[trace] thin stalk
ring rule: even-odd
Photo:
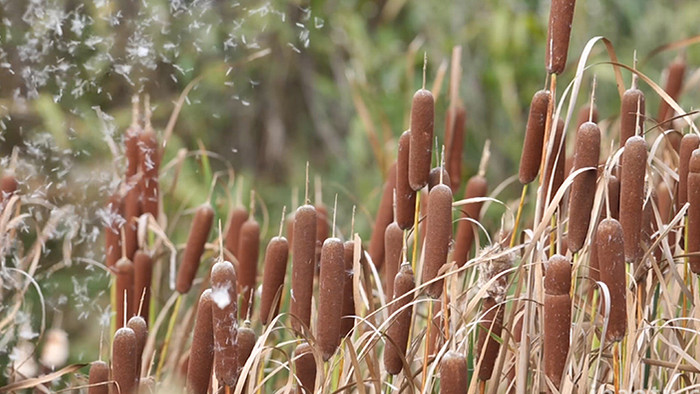
[[[177,316],[180,308],[183,297],[183,295],[179,294],[176,301],[168,326],[162,350],[161,351],[159,362],[156,371],[156,381],[159,381],[162,371],[163,366],[165,362],[167,352],[176,321]]]

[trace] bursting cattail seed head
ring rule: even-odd
[[[383,359],[385,368],[388,373],[395,375],[399,373],[402,369],[406,353],[406,349],[409,338],[409,333],[412,317],[412,309],[409,305],[412,301],[412,297],[408,296],[402,298],[402,296],[414,290],[415,286],[413,271],[408,263],[404,263],[395,278],[394,287],[394,295],[389,310],[389,316],[396,317],[390,322],[386,332],[387,339],[384,349]]]
[[[123,327],[118,329],[115,333],[112,344],[112,378],[118,386],[120,393],[129,394],[135,393],[136,389],[137,379],[136,371],[137,365],[137,339],[133,330],[127,327]]]
[[[394,278],[398,272],[402,260],[403,238],[403,231],[401,230],[396,222],[392,222],[386,229],[385,234],[385,252],[384,277],[385,279],[384,284],[385,298],[388,303],[393,295],[393,281],[389,278]]]
[[[396,194],[396,222],[402,230],[408,229],[412,227],[414,222],[416,199],[416,192],[411,187],[408,179],[409,159],[410,137],[410,131],[406,131],[399,137],[397,159],[395,188]]]
[[[626,329],[626,276],[623,228],[616,219],[604,219],[599,223],[597,231],[597,251],[599,258],[605,255],[605,261],[600,262],[600,280],[607,285],[610,293],[610,301],[609,322],[606,337],[607,341],[621,341],[625,335]]]
[[[272,238],[268,244],[265,254],[260,313],[261,320],[265,325],[279,313],[279,306],[283,292],[288,260],[289,250],[289,245],[286,238],[282,236],[277,236]]]
[[[109,394],[110,381],[109,376],[110,370],[108,365],[103,361],[95,361],[90,364],[88,386],[89,384],[88,394]]]
[[[207,202],[198,208],[195,214],[190,230],[189,236],[184,251],[180,268],[179,267],[176,284],[176,289],[180,294],[184,294],[188,292],[196,275],[204,249],[207,240],[213,223],[214,212],[211,206]]]
[[[468,386],[467,378],[468,368],[465,356],[454,351],[450,351],[445,354],[440,362],[440,394],[466,394]]]
[[[566,258],[560,255],[553,255],[546,266],[546,273],[544,281],[544,336],[543,347],[545,376],[559,389],[569,349],[571,321],[571,298],[569,294],[571,286],[571,264]]]
[[[427,283],[437,277],[440,269],[446,262],[452,235],[452,202],[453,198],[451,189],[443,184],[435,186],[429,193],[428,200],[428,212],[426,229],[425,254],[422,275],[422,279],[423,283]],[[429,286],[427,290],[428,295],[434,298],[438,298],[442,293],[442,279]]]
[[[381,269],[384,261],[384,235],[386,227],[394,220],[393,216],[393,197],[396,186],[397,178],[397,163],[394,163],[391,167],[384,185],[382,196],[380,202],[370,240],[369,249],[369,254],[373,263],[378,270]],[[427,171],[426,173],[426,185],[427,183]]]
[[[431,92],[424,89],[420,89],[414,94],[411,108],[409,160],[409,183],[412,189],[417,191],[427,185],[431,166],[433,138],[434,132],[434,99]]]
[[[316,329],[316,337],[324,360],[328,361],[333,355],[340,342],[343,295],[340,289],[344,289],[344,274],[345,270],[344,255],[344,247],[342,241],[337,238],[328,238],[323,245],[321,255],[321,260],[318,309]]]
[[[642,228],[642,214],[644,198],[644,185],[647,157],[647,145],[644,139],[638,136],[633,136],[626,141],[624,153],[625,159],[622,163],[620,193],[620,222],[623,230],[625,242],[625,256],[628,262],[636,262],[641,257],[643,252],[639,244]]]
[[[238,352],[236,341],[238,325],[237,320],[238,313],[237,298],[237,276],[233,264],[227,261],[219,261],[211,268],[211,288],[215,367],[215,373],[220,382],[228,386],[234,386],[238,377],[237,372]]]
[[[311,347],[308,343],[304,342],[299,344],[294,351],[294,360],[295,374],[299,382],[296,392],[298,394],[311,394],[315,392],[316,368],[315,359]]]
[[[290,313],[300,320],[301,324],[296,319],[292,319],[292,324],[296,331],[301,331],[301,325],[310,326],[311,310],[315,264],[316,226],[317,224],[316,211],[313,206],[308,204],[299,207],[296,211],[294,218],[294,235],[292,247],[292,287]]]
[[[238,250],[240,235],[240,231],[242,226],[248,219],[249,214],[245,208],[237,207],[232,211],[228,229],[226,234],[225,243],[225,248],[236,257],[238,257]]]
[[[566,64],[575,5],[575,0],[552,0],[551,4],[546,47],[545,67],[550,74],[561,74],[564,70]]]
[[[463,266],[468,259],[469,253],[475,238],[474,233],[475,224],[466,219],[471,219],[476,221],[480,221],[480,213],[483,202],[471,203],[460,208],[462,212],[461,218],[458,223],[453,258],[459,267]],[[476,175],[469,179],[465,189],[464,199],[485,197],[487,193],[488,185],[485,177],[481,175]]]
[[[208,390],[211,377],[214,359],[214,347],[213,318],[212,313],[214,304],[211,289],[206,289],[199,298],[192,342],[187,370],[186,389],[189,394],[206,394]]]
[[[573,171],[592,166],[594,169],[585,171],[578,175],[572,183],[569,207],[569,222],[567,243],[570,250],[575,253],[582,248],[589,228],[592,207],[594,201],[597,169],[599,158],[601,135],[599,127],[591,122],[586,122],[579,129],[576,136]]]
[[[244,318],[249,315],[253,308],[253,300],[251,296],[256,286],[257,270],[260,241],[260,227],[253,217],[250,217],[241,228],[238,252],[239,267],[238,271],[238,291],[241,296],[241,303],[239,311],[240,318]]]
[[[519,180],[523,185],[528,184],[536,178],[540,168],[546,121],[549,104],[551,100],[551,93],[547,90],[540,90],[534,94],[531,102],[522,153],[520,163],[519,176]]]

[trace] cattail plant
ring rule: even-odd
[[[440,347],[444,344],[445,337],[444,326],[445,322],[444,313],[450,311],[447,308],[443,309],[443,302],[439,300],[432,300],[434,313],[430,323],[429,335],[427,338],[427,353],[429,357],[435,357],[439,351]]]
[[[626,284],[625,261],[623,229],[617,220],[610,218],[606,218],[599,223],[597,231],[597,251],[599,258],[604,256],[605,261],[600,263],[600,279],[608,288],[610,296],[610,302],[609,321],[606,334],[606,340],[612,342],[620,341],[624,338],[626,331]]]
[[[134,313],[134,266],[132,262],[125,258],[121,258],[115,265],[116,277],[116,294],[117,298],[116,307],[116,327],[118,328],[123,327],[126,322]]]
[[[553,150],[547,155],[543,177],[543,182],[541,208],[544,212],[546,200],[551,202],[566,178],[565,170],[566,154],[566,142],[564,130],[564,121],[559,117],[552,141]]]
[[[278,315],[281,298],[283,292],[288,260],[289,250],[289,245],[287,239],[282,234],[282,230],[284,223],[284,209],[283,211],[279,234],[275,237],[271,238],[266,249],[264,263],[261,301],[260,312],[260,317],[263,324],[267,324]]]
[[[577,117],[576,130],[584,123],[589,121],[597,124],[599,119],[599,115],[597,107],[594,103],[592,106],[592,111],[591,108],[591,104],[587,104],[580,108]]]
[[[204,249],[206,242],[212,227],[214,212],[208,201],[197,208],[184,251],[181,264],[177,274],[176,289],[180,294],[184,294],[188,292],[196,275]]]
[[[478,372],[478,379],[484,382],[492,378],[493,370],[500,347],[500,342],[495,338],[500,338],[503,324],[504,307],[497,302],[494,298],[489,296],[483,300],[482,305],[483,316],[480,320],[477,348],[478,354],[480,358],[480,366]]]
[[[463,266],[469,258],[469,253],[472,247],[475,237],[474,232],[474,225],[470,220],[479,221],[481,208],[484,202],[476,202],[468,204],[461,208],[461,218],[458,223],[453,258],[459,267]],[[488,186],[486,178],[480,173],[470,178],[465,188],[464,199],[486,197]]]
[[[124,227],[125,233],[126,257],[131,260],[137,248],[137,239],[135,218],[139,217],[142,209],[141,202],[141,193],[138,173],[140,161],[139,144],[139,140],[143,131],[139,123],[140,114],[138,94],[132,97],[132,123],[126,131],[124,139],[126,162],[126,171],[125,175],[126,179],[126,193],[124,199],[124,214],[126,219],[126,223]]]
[[[449,106],[446,116],[445,129],[445,137],[446,151],[445,164],[447,172],[450,174],[450,184],[454,194],[459,189],[461,181],[462,165],[462,152],[464,143],[464,139],[466,118],[466,109],[462,103]]]
[[[591,122],[586,122],[579,128],[576,136],[574,156],[573,171],[593,167],[593,169],[587,170],[578,175],[572,182],[569,207],[569,222],[567,242],[569,249],[573,252],[578,252],[583,246],[589,228],[590,220],[595,194],[595,189],[601,137],[600,130],[597,125]]]
[[[244,318],[252,313],[253,307],[253,296],[256,285],[258,259],[259,257],[260,233],[260,226],[252,215],[241,228],[238,251],[239,255],[237,256],[239,261],[238,270],[238,292],[241,296],[241,302],[239,312],[240,317]]]
[[[639,243],[642,229],[642,213],[644,198],[644,184],[647,156],[647,145],[644,139],[638,136],[633,136],[628,139],[625,145],[624,155],[625,159],[622,164],[620,191],[620,222],[622,226],[625,242],[625,256],[627,261],[636,263],[641,258],[642,250]]]
[[[397,159],[395,188],[396,198],[396,206],[395,221],[402,230],[410,229],[414,223],[416,200],[417,193],[412,189],[408,179],[410,139],[410,131],[404,131],[400,137],[398,143],[398,152]]]
[[[294,218],[294,235],[292,247],[292,290],[290,313],[299,320],[293,319],[292,324],[295,330],[301,331],[302,324],[310,328],[311,306],[315,265],[316,222],[316,209],[311,205],[306,204],[297,208]]]
[[[393,195],[397,180],[397,163],[395,162],[390,168],[385,182],[380,202],[370,240],[369,247],[369,254],[373,263],[377,269],[381,269],[384,261],[384,234],[387,226],[394,220],[393,215]],[[426,173],[426,184],[427,182],[427,171]]]
[[[355,241],[346,241],[344,244],[344,261],[345,271],[343,276],[344,280],[343,295],[342,317],[341,324],[341,337],[346,337],[354,327],[354,316],[356,315],[354,297],[353,281],[354,271],[354,253]]]
[[[133,329],[126,327],[122,327],[115,332],[112,344],[112,379],[118,387],[118,393],[131,394],[136,392],[137,385],[137,377],[136,373],[137,363],[137,339]]]
[[[428,189],[431,190],[435,186],[439,184],[444,184],[452,189],[450,181],[450,176],[447,171],[443,166],[441,166],[432,168],[429,174]]]
[[[519,174],[519,180],[523,185],[528,184],[536,178],[540,168],[548,108],[551,100],[551,92],[546,90],[540,90],[534,94],[531,102],[522,153],[520,161]]]
[[[132,259],[138,247],[137,238],[137,226],[136,219],[140,216],[142,211],[141,208],[140,193],[136,182],[127,182],[124,200],[124,210],[125,222],[123,227],[125,235],[124,240],[125,249],[124,250],[126,258],[130,260]]]
[[[452,204],[453,198],[451,189],[446,184],[438,184],[429,192],[428,201],[428,212],[426,229],[425,252],[422,275],[422,282],[426,283],[437,277],[440,269],[446,262],[450,244],[452,237]],[[429,285],[426,292],[430,297],[437,298],[442,294],[443,281],[441,280]]]
[[[545,65],[549,74],[560,74],[564,71],[566,64],[572,24],[575,6],[575,0],[552,0],[550,11],[545,57]]]
[[[610,215],[611,217],[619,220],[620,208],[620,183],[619,178],[612,174],[608,179],[607,188],[607,200],[609,203]]]
[[[126,326],[134,331],[136,338],[136,362],[135,371],[136,383],[138,386],[139,382],[141,373],[142,356],[148,335],[148,330],[146,321],[140,316],[134,316],[129,319]]]
[[[156,220],[158,218],[159,200],[159,180],[158,180],[161,157],[160,148],[158,145],[156,134],[151,124],[151,111],[148,96],[146,96],[145,105],[145,123],[143,132],[139,136],[140,159],[139,159],[142,175],[140,186],[142,209],[143,213],[151,214]]]
[[[389,309],[389,316],[394,320],[390,322],[386,331],[386,343],[383,358],[385,369],[389,374],[396,375],[402,370],[409,338],[410,327],[413,313],[410,304],[412,300],[412,296],[404,296],[413,291],[415,287],[414,275],[409,263],[404,262],[395,278],[394,285],[394,294]]]
[[[315,392],[316,366],[314,357],[311,346],[307,342],[303,342],[296,347],[294,351],[294,372],[299,382],[296,392],[298,394],[311,394]]]
[[[206,289],[199,298],[191,348],[187,370],[186,389],[189,394],[207,394],[211,378],[214,359],[214,346],[213,317],[212,315],[214,302],[211,289]]]
[[[212,309],[215,365],[215,373],[221,385],[234,386],[238,377],[237,371],[238,351],[236,341],[238,325],[237,318],[238,314],[237,295],[237,275],[232,263],[221,260],[214,264],[211,270],[211,285]]]
[[[238,349],[238,353],[237,370],[236,374],[240,379],[243,368],[250,357],[257,341],[257,336],[255,332],[251,327],[251,322],[247,319],[239,329],[238,328],[236,339],[236,345]],[[247,386],[247,383],[243,384]]]
[[[623,94],[620,112],[620,140],[619,144],[620,148],[624,147],[627,140],[631,137],[637,135],[637,128],[643,131],[643,124],[645,116],[645,96],[643,92],[637,88],[637,80],[636,75],[633,75],[632,86],[627,90]]]
[[[385,298],[388,302],[393,295],[393,280],[390,278],[394,278],[397,274],[402,261],[403,239],[403,232],[396,221],[394,221],[386,228],[385,235],[385,263],[383,267],[384,269],[384,288]]]
[[[120,258],[122,254],[122,241],[121,234],[122,224],[120,220],[122,213],[122,201],[119,193],[115,193],[110,197],[107,209],[107,216],[105,228],[105,263],[108,267],[112,267]]]
[[[245,208],[240,206],[234,208],[231,213],[225,240],[225,246],[226,250],[236,257],[238,257],[238,250],[240,235],[240,231],[242,226],[248,219],[249,214]]]
[[[411,107],[409,161],[409,183],[412,189],[417,191],[424,187],[428,182],[428,178],[431,167],[433,137],[434,133],[434,99],[432,93],[425,89],[420,89],[414,94]]]
[[[151,288],[153,269],[153,263],[151,255],[146,252],[140,250],[135,253],[134,260],[134,290],[133,295],[136,302],[134,311],[148,323],[149,316],[151,292]]]
[[[316,339],[319,345],[324,360],[328,361],[333,355],[340,341],[343,295],[345,266],[344,259],[344,246],[340,239],[333,237],[324,242],[321,255],[321,264],[319,280],[319,291],[318,312],[316,326]]]
[[[571,281],[571,264],[564,256],[555,255],[550,258],[546,268],[546,273],[544,281],[544,324],[543,347],[544,371],[546,376],[557,389],[559,390],[569,349],[571,322],[571,299],[570,295]]]
[[[700,185],[700,150],[697,149],[692,153],[689,164],[688,185],[687,199],[690,205],[688,209],[687,228],[687,253],[689,253],[689,264],[692,272],[696,274],[700,274]]]
[[[688,200],[688,189],[687,185],[688,179],[690,160],[693,151],[700,147],[700,137],[694,133],[688,133],[683,136],[680,143],[678,172],[679,178],[677,188],[678,193],[675,197],[676,205],[677,210],[684,205]],[[662,218],[667,219],[667,217],[662,216]]]
[[[680,55],[668,66],[667,73],[666,82],[664,90],[674,101],[677,101],[681,91],[686,67],[686,62],[684,56]],[[659,122],[663,122],[672,118],[675,112],[663,98],[659,105],[658,118]]]
[[[440,394],[467,394],[468,382],[467,377],[468,369],[466,357],[458,352],[452,351],[448,351],[443,357],[440,362],[439,370],[440,378]]]
[[[110,379],[109,377],[110,369],[106,362],[102,361],[95,361],[90,364],[88,383],[89,387],[88,390],[88,394],[109,394]]]

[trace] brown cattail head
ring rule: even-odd
[[[369,254],[375,267],[380,270],[384,261],[384,235],[386,227],[394,220],[393,215],[393,195],[397,180],[397,163],[394,163],[390,169],[385,182],[379,208],[377,212],[375,221],[370,240],[369,249]],[[428,169],[426,172],[426,185],[427,181]]]
[[[260,314],[261,321],[266,324],[277,316],[279,312],[279,307],[284,288],[284,283],[287,267],[289,251],[289,245],[286,238],[282,236],[277,236],[272,238],[268,244],[265,255],[263,275],[263,280],[261,301]]]
[[[103,361],[95,361],[90,364],[88,386],[89,384],[88,394],[108,394],[109,392],[110,381],[109,376],[110,370],[108,365]]]
[[[468,386],[467,376],[468,370],[466,357],[463,355],[454,351],[450,351],[445,354],[440,362],[440,394],[466,394]]]
[[[316,365],[311,346],[307,343],[303,342],[296,347],[294,351],[294,364],[296,377],[299,381],[296,392],[298,394],[313,394],[315,389],[316,371]]]
[[[696,274],[700,274],[700,185],[700,150],[696,149],[692,154],[689,162],[689,166],[687,200],[690,204],[688,209],[687,230],[687,237],[688,253],[690,253],[689,262],[692,272]]]
[[[140,198],[140,193],[138,185],[134,183],[127,182],[126,187],[126,193],[124,199],[124,215],[126,221],[124,225],[125,237],[125,245],[126,257],[130,260],[132,259],[138,247],[137,236],[137,218],[142,214],[142,208]]]
[[[227,250],[236,257],[238,257],[238,250],[241,226],[248,220],[248,213],[246,209],[242,207],[237,207],[233,209],[229,222],[229,226],[226,234],[225,245],[226,250]]]
[[[575,6],[575,0],[552,0],[550,11],[546,49],[545,65],[549,74],[561,74],[564,70],[566,65],[571,29]]]
[[[450,181],[450,176],[447,171],[444,167],[436,167],[432,168],[429,174],[429,181],[428,185],[429,191],[435,186],[442,183],[446,185],[452,189]]]
[[[545,293],[544,298],[544,342],[543,346],[545,375],[559,389],[569,349],[571,321],[571,299],[569,294],[571,285],[571,264],[566,258],[560,255],[553,255],[547,264],[544,282]]]
[[[136,383],[138,385],[140,379],[141,371],[142,354],[145,346],[148,335],[148,330],[146,321],[140,316],[132,316],[127,323],[127,327],[130,328],[134,331],[136,338],[136,367],[135,371]]]
[[[308,204],[299,207],[296,211],[294,219],[294,235],[292,247],[292,287],[290,312],[298,319],[292,319],[292,324],[296,331],[301,331],[302,325],[310,327],[311,307],[315,266],[315,250],[317,218],[315,208]]]
[[[122,246],[121,229],[123,228],[122,209],[122,201],[119,193],[116,193],[111,196],[107,208],[107,216],[105,219],[105,262],[108,267],[112,267],[118,261],[122,254]]]
[[[593,105],[593,109],[591,113],[591,104],[587,104],[580,108],[578,113],[577,120],[577,129],[584,123],[590,121],[597,124],[599,119],[599,116],[597,106]]]
[[[352,241],[346,241],[344,244],[344,261],[345,271],[343,276],[344,280],[342,316],[341,325],[341,337],[346,337],[354,327],[354,316],[356,315],[353,290],[354,262],[354,247],[355,243]]]
[[[686,67],[686,63],[683,56],[679,56],[669,65],[665,88],[666,93],[675,101],[677,101],[681,91]],[[661,122],[665,121],[673,117],[675,112],[663,98],[660,102],[658,120]]]
[[[694,133],[688,133],[682,137],[680,144],[679,161],[679,167],[678,172],[679,176],[678,187],[678,192],[676,198],[676,205],[677,209],[683,206],[688,200],[688,189],[687,185],[690,161],[691,156],[694,150],[698,149],[700,145],[700,137]],[[662,217],[664,219],[668,219],[663,217]]]
[[[211,290],[215,364],[215,372],[219,381],[228,386],[234,386],[238,378],[237,369],[238,356],[236,342],[238,325],[237,318],[238,314],[237,299],[237,283],[236,272],[233,264],[227,261],[218,261],[211,269]]]
[[[213,310],[214,303],[211,289],[206,289],[199,298],[192,342],[187,370],[187,377],[186,382],[187,392],[193,394],[206,394],[208,390],[212,372],[214,357]]]
[[[133,330],[127,327],[123,327],[118,329],[115,333],[112,344],[112,379],[118,387],[120,393],[128,394],[135,393],[137,386],[137,377],[136,373],[137,363],[137,339]]]
[[[255,346],[257,339],[256,334],[251,327],[249,321],[245,321],[243,325],[238,330],[236,339],[238,350],[238,359],[237,374],[240,379],[243,368],[250,357]]]
[[[437,277],[440,269],[446,262],[452,235],[452,202],[453,198],[451,189],[447,186],[442,184],[434,187],[430,192],[428,198],[428,213],[426,229],[425,254],[422,275],[422,282],[426,283]],[[427,294],[434,298],[438,298],[442,293],[442,280],[434,283],[427,288]]]
[[[134,312],[139,314],[147,323],[149,317],[151,288],[153,269],[153,264],[152,257],[146,252],[140,250],[135,253],[134,260],[134,299],[136,303],[134,307]]]
[[[403,239],[403,232],[398,225],[397,222],[393,222],[386,228],[385,235],[385,263],[383,267],[384,269],[384,288],[386,301],[389,302],[393,294],[393,279],[397,274],[402,261]]]
[[[409,338],[409,333],[412,317],[412,307],[408,305],[413,301],[411,296],[402,297],[415,289],[415,284],[413,272],[409,263],[403,263],[399,272],[396,276],[394,284],[394,292],[393,301],[389,308],[390,323],[386,331],[386,341],[383,359],[385,368],[388,373],[395,375],[399,373],[402,369],[406,353],[406,349]]]
[[[607,191],[607,198],[609,202],[609,206],[610,212],[611,217],[619,220],[620,204],[620,182],[618,177],[612,175],[608,178]]]
[[[447,171],[450,175],[450,184],[454,193],[459,189],[461,181],[462,153],[464,142],[466,115],[466,111],[463,104],[449,106],[446,118],[446,123],[445,139],[446,151],[445,163]]]
[[[411,187],[408,180],[409,157],[410,139],[410,131],[406,131],[399,137],[396,173],[396,221],[401,229],[408,229],[412,227],[414,223],[415,208],[416,202],[416,192]]]
[[[207,240],[213,223],[214,211],[209,203],[204,203],[197,209],[191,226],[189,236],[184,251],[180,268],[177,276],[176,289],[179,293],[184,294],[188,292],[196,275],[204,249]]]
[[[125,258],[121,258],[115,265],[115,269],[117,277],[116,282],[117,294],[116,312],[116,327],[121,328],[126,324],[125,315],[128,320],[134,313],[134,266],[132,262]]]
[[[599,157],[601,134],[597,125],[591,122],[586,122],[579,129],[576,136],[573,171],[592,166],[594,169],[585,171],[577,176],[574,180],[571,189],[569,208],[568,247],[573,252],[579,251],[583,246],[589,227],[591,212],[594,203],[597,168]]]
[[[553,140],[553,147],[552,151],[547,157],[544,173],[544,187],[543,191],[549,194],[543,194],[544,197],[548,195],[550,203],[566,177],[565,171],[566,153],[566,142],[564,130],[564,121],[559,117]]]
[[[613,219],[604,219],[599,223],[597,231],[597,252],[599,257],[605,256],[605,262],[601,261],[600,268],[600,278],[602,282],[606,284],[610,294],[610,303],[609,320],[606,337],[607,341],[621,341],[625,335],[626,329],[626,282],[623,228],[617,220]]]
[[[411,108],[409,160],[409,183],[412,189],[416,191],[424,187],[428,182],[428,178],[431,166],[433,137],[434,133],[434,98],[430,91],[424,89],[420,89],[414,94]]]
[[[497,303],[493,297],[488,297],[483,300],[482,306],[482,310],[484,314],[480,322],[479,327],[477,354],[481,357],[478,378],[483,381],[489,380],[493,373],[494,365],[500,349],[500,344],[496,338],[501,336],[503,322],[504,308],[501,304]]]
[[[340,290],[344,288],[344,274],[345,270],[344,257],[344,247],[342,241],[337,238],[328,238],[323,245],[321,256],[321,261],[318,310],[316,329],[316,338],[321,350],[323,358],[326,362],[332,357],[340,341],[343,295]]]
[[[534,94],[531,102],[523,147],[520,163],[519,176],[519,181],[523,184],[527,184],[531,182],[536,178],[540,168],[546,121],[549,104],[551,100],[551,92],[546,90],[540,90]]]
[[[462,213],[461,218],[458,223],[453,258],[459,267],[463,266],[468,259],[469,253],[475,238],[474,233],[475,225],[467,219],[478,221],[480,220],[480,213],[483,202],[478,202],[459,207]],[[486,197],[488,185],[485,177],[481,175],[475,175],[469,179],[465,189],[464,199]]]
[[[626,260],[632,262],[637,262],[642,255],[642,250],[639,243],[642,229],[642,213],[644,198],[644,184],[647,156],[647,145],[643,137],[635,136],[628,139],[625,145],[624,155],[625,159],[622,165],[620,192],[620,222],[623,228]]]
[[[260,241],[260,226],[252,216],[242,225],[241,230],[238,251],[239,252],[238,281],[238,291],[241,296],[241,306],[239,310],[239,314],[241,318],[249,316],[253,308],[253,300],[251,296],[256,286],[257,270]]]
[[[4,173],[0,179],[0,203],[4,203],[6,201],[17,191],[18,185],[17,179],[13,173],[8,171],[9,172]]]
[[[151,214],[154,218],[158,219],[159,182],[158,177],[161,158],[160,155],[160,150],[154,130],[148,124],[139,138],[139,147],[141,156],[139,160],[142,174],[140,189],[142,196],[142,205],[143,213]]]
[[[633,87],[625,91],[622,98],[620,120],[620,148],[624,147],[627,140],[631,137],[638,134],[637,129],[643,130],[643,125],[645,117],[645,96],[643,92],[635,87]]]
[[[426,343],[428,357],[433,358],[437,355],[440,349],[445,344],[445,336],[444,327],[445,321],[443,315],[443,313],[449,309],[443,309],[443,304],[441,300],[432,300],[434,312],[430,325],[430,334],[427,338],[427,345]]]

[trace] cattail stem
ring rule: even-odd
[[[510,248],[514,248],[517,238],[518,230],[519,222],[520,222],[524,204],[525,199],[527,194],[528,184],[524,184],[522,190],[521,196],[517,212],[515,222],[513,228],[513,232],[511,236],[510,244]]]
[[[616,394],[620,393],[620,362],[619,358],[620,344],[621,343],[617,342],[613,345],[613,375],[614,389]]]
[[[174,308],[169,321],[167,330],[162,349],[161,350],[159,361],[156,371],[156,381],[159,381],[162,371],[163,366],[165,362],[170,340],[172,335],[182,301],[183,295],[179,293],[176,302]]]

